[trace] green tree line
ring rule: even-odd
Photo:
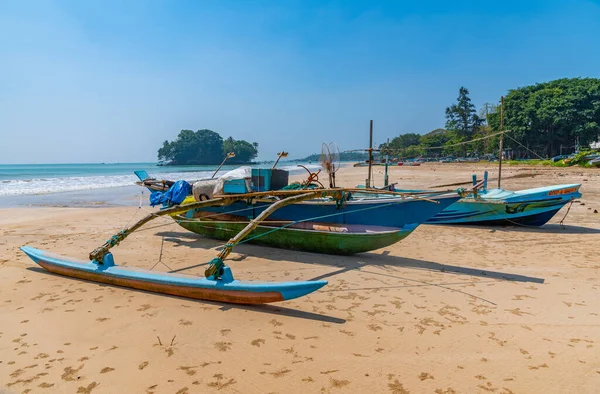
[[[252,143],[242,140],[236,140],[231,137],[224,140],[219,134],[211,130],[203,129],[195,132],[191,130],[182,130],[174,141],[165,140],[162,147],[158,151],[158,161],[166,165],[209,165],[220,164],[225,157],[230,152],[235,152],[235,157],[229,159],[227,163],[234,164],[244,164],[249,163],[258,155],[258,143]]]
[[[510,90],[504,99],[504,130],[509,130],[503,144],[505,149],[514,149],[533,156],[532,151],[543,157],[552,157],[565,152],[565,147],[573,147],[576,143],[584,147],[600,138],[600,79],[588,78],[566,78]],[[397,156],[405,157],[454,155],[459,156],[491,154],[498,154],[500,136],[494,136],[473,142],[460,145],[456,144],[492,135],[500,131],[500,101],[496,104],[485,103],[478,112],[470,100],[468,89],[461,87],[456,102],[445,109],[446,120],[445,129],[437,129],[424,135],[413,133],[401,134],[388,143],[379,147]],[[433,147],[444,147],[441,149],[428,149]]]
[[[368,159],[368,154],[360,152],[340,152],[340,161],[360,161]],[[299,160],[304,161],[316,162],[320,161],[321,154],[313,154]]]

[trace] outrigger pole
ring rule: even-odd
[[[229,152],[226,156],[222,162],[213,174],[211,178],[214,178],[215,176],[221,168],[225,163],[227,160],[227,159],[235,157],[235,153],[233,152]]]
[[[231,252],[234,246],[242,240],[264,220],[271,214],[278,209],[290,204],[313,198],[317,196],[318,192],[311,192],[285,198],[271,205],[255,218],[242,230],[227,242],[225,246],[216,258],[212,260],[209,266],[205,271],[205,276],[217,278],[221,276],[224,265],[223,261]]]
[[[273,166],[272,165],[272,169],[275,169],[279,161],[282,157],[286,157],[288,156],[288,152],[282,151],[283,152],[278,152],[278,157]]]

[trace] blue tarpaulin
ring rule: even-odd
[[[153,206],[160,205],[160,204],[168,206],[177,205],[183,202],[186,197],[191,194],[192,190],[192,186],[184,180],[179,180],[172,185],[167,191],[163,192],[153,192],[150,197],[150,205]]]

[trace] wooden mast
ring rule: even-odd
[[[384,183],[384,187],[388,187],[389,181],[388,175],[389,155],[389,138],[387,138],[386,151],[386,156],[385,161],[386,159],[385,170]]]
[[[370,136],[369,151],[368,149],[369,154],[368,171],[368,176],[366,184],[366,188],[370,188],[371,186],[372,174],[373,146],[373,120],[370,120]]]
[[[500,134],[499,153],[499,165],[498,184],[498,188],[501,188],[501,178],[502,166],[503,144],[503,134]],[[500,132],[503,132],[504,128],[504,98],[502,95],[501,100],[501,107]]]

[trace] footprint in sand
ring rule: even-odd
[[[436,394],[458,394],[458,392],[451,388],[447,388],[446,390],[441,389],[437,389],[433,392]]]
[[[221,329],[220,332],[222,336],[224,336],[228,335],[231,331],[231,329]]]
[[[189,325],[193,325],[193,322],[191,321],[186,320],[182,319],[180,319],[179,322],[180,325],[188,326]]]
[[[73,381],[78,379],[77,373],[83,368],[84,364],[82,364],[76,369],[73,368],[69,366],[69,367],[64,368],[64,372],[61,376],[62,380],[69,381]]]
[[[331,378],[330,379],[330,383],[332,388],[341,388],[346,386],[350,384],[350,381],[348,380],[339,380]]]
[[[216,380],[208,383],[207,386],[213,388],[217,388],[215,389],[220,390],[229,386],[237,383],[236,379],[231,378],[227,380],[224,378],[223,374],[216,374],[212,376]]]
[[[533,357],[529,356],[530,353],[524,349],[521,348],[519,349],[521,354],[529,357],[526,357],[526,359],[530,359]]]
[[[549,366],[545,363],[543,364],[542,364],[535,366],[529,366],[527,367],[531,370],[537,370],[541,368],[548,368]]]
[[[257,339],[253,339],[255,340],[251,341],[251,345],[259,347],[263,344],[265,344],[266,340],[264,339],[259,338]]]
[[[388,387],[390,392],[394,394],[408,394],[411,392],[404,388],[404,387],[402,383],[400,383],[397,379],[392,383],[388,383]]]
[[[184,371],[185,373],[191,376],[195,375],[197,371],[194,369],[198,367],[196,366],[181,366],[176,369]]]
[[[520,308],[517,308],[513,309],[505,309],[505,311],[507,311],[515,315],[519,316],[528,315],[532,315],[531,313],[525,312],[520,310]]]
[[[78,388],[77,393],[86,394],[87,394],[91,393],[93,389],[99,385],[97,382],[91,382],[87,387],[81,386]]]
[[[110,372],[116,370],[113,368],[109,367],[105,367],[99,372],[102,374]]]
[[[232,342],[216,342],[214,345],[218,350],[224,352],[231,349]]]
[[[276,327],[278,326],[282,326],[284,324],[280,322],[275,319],[272,319],[269,323]]]
[[[138,369],[141,370],[142,370],[149,365],[149,362],[147,361],[145,361],[143,362],[138,365]]]
[[[292,371],[288,369],[284,367],[284,368],[281,369],[277,371],[269,373],[273,376],[273,377],[278,378],[285,376],[288,373]]]
[[[335,369],[337,370],[329,370],[320,372],[320,374],[325,375],[337,372],[339,372],[339,370]]]
[[[434,379],[434,376],[428,373],[424,372],[419,375],[419,379],[422,381],[429,379]]]

